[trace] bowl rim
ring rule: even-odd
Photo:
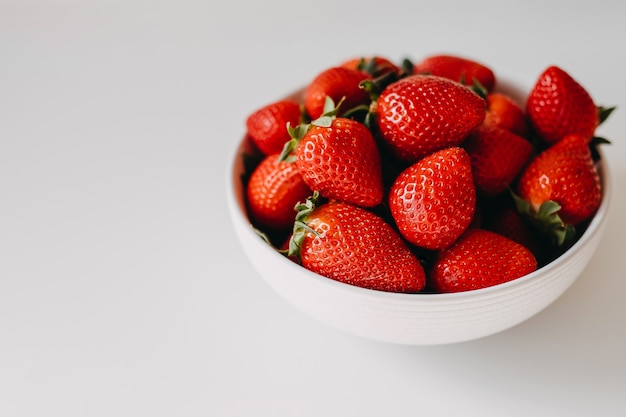
[[[612,195],[612,184],[606,158],[602,149],[598,148],[599,159],[597,163],[602,189],[601,203],[586,228],[574,244],[562,254],[547,264],[526,275],[506,282],[483,288],[451,293],[398,293],[365,288],[342,282],[320,275],[301,266],[282,255],[271,245],[265,242],[255,231],[247,215],[244,204],[245,196],[237,196],[235,192],[238,180],[242,186],[241,191],[246,192],[240,177],[241,173],[236,172],[246,144],[249,139],[244,133],[242,138],[234,147],[227,162],[226,189],[231,216],[235,211],[238,219],[247,225],[248,237],[257,239],[266,246],[276,257],[277,262],[284,262],[287,267],[295,268],[307,277],[326,285],[333,286],[339,290],[352,292],[356,295],[383,298],[408,302],[415,301],[423,302],[448,300],[457,301],[499,293],[504,290],[525,284],[558,267],[577,254],[579,248],[587,244],[601,227],[606,219]],[[519,89],[519,85],[503,79],[502,83],[508,88]],[[300,89],[290,96],[300,95]]]

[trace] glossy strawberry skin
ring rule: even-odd
[[[409,166],[396,179],[389,192],[389,208],[399,230],[406,240],[419,247],[430,249],[442,249],[453,243],[471,224],[476,210],[476,195],[469,156],[462,148],[454,147],[438,151]]]
[[[521,105],[510,96],[503,93],[495,92],[486,95],[487,107],[485,118],[482,124],[493,126],[497,126],[503,128],[523,137],[529,138],[529,130],[528,123],[525,112]]]
[[[349,204],[338,202],[330,202],[315,209],[308,217],[305,223],[319,235],[308,232],[301,245],[300,255],[302,265],[307,269],[332,279],[356,286],[383,291],[398,292],[420,292],[425,286],[425,272],[420,262],[412,253],[398,234],[383,220],[371,212]]]
[[[369,104],[370,98],[366,90],[359,87],[359,84],[364,80],[372,78],[369,75],[361,71],[338,66],[329,68],[319,73],[305,89],[304,98],[304,105],[307,113],[311,119],[316,119],[323,114],[325,101],[327,96],[331,98],[337,104],[344,99],[340,106],[339,116],[357,106],[365,104]]]
[[[439,293],[448,293],[474,290],[493,286],[519,278],[536,270],[537,262],[533,254],[525,247],[501,235],[482,229],[471,229],[449,248],[445,249],[439,253],[431,274],[432,283]]]
[[[279,100],[262,107],[250,114],[246,120],[246,124],[247,132],[253,142],[264,155],[268,155],[281,152],[284,145],[291,138],[287,129],[287,124],[294,126],[300,123],[301,117],[301,108],[299,103],[293,100]]]
[[[505,129],[495,126],[480,125],[464,142],[463,147],[468,153],[470,157],[476,188],[479,194],[486,196],[494,196],[506,190],[517,176],[528,161],[533,150],[531,143],[524,138]]]
[[[586,136],[573,134],[565,137],[535,157],[521,175],[518,186],[518,193],[521,198],[528,201],[536,212],[545,201],[554,201],[561,205],[559,216],[566,224],[575,225],[588,218],[598,209],[601,199],[601,185],[600,178],[590,151]]]
[[[550,66],[541,73],[529,94],[526,105],[526,111],[530,122],[539,136],[548,143],[555,143],[569,134],[577,134],[585,137],[588,141],[592,138],[599,123],[598,109],[586,89],[562,69],[556,66]]]
[[[310,188],[318,191],[323,196],[330,199],[335,199],[364,207],[372,207],[381,203],[384,196],[380,153],[371,131],[361,123],[350,119],[335,118],[330,127],[317,126],[313,125],[300,142],[296,150],[296,163],[303,178]]]
[[[485,116],[486,101],[468,88],[446,78],[422,75],[411,75],[387,86],[380,95],[375,105],[376,123],[384,142],[395,156],[404,161],[413,162],[437,150],[459,145],[469,133],[483,121]]]
[[[493,90],[496,80],[494,72],[487,66],[474,60],[463,57],[451,55],[433,55],[426,58],[414,66],[414,73],[419,74],[429,74],[444,77],[457,82],[462,82],[466,85],[471,86],[476,79],[487,91]]]
[[[288,162],[279,162],[279,154],[272,154],[264,158],[251,174],[246,191],[248,208],[252,221],[257,227],[269,230],[283,230],[292,227],[296,213],[293,207],[299,202],[303,201],[313,193],[303,180],[295,164]]]

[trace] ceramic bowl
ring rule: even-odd
[[[575,244],[557,259],[528,275],[506,283],[482,289],[452,294],[399,294],[366,289],[338,282],[309,271],[286,258],[259,237],[251,225],[246,213],[244,198],[245,193],[241,178],[244,171],[243,154],[252,150],[251,143],[244,137],[232,156],[232,163],[228,168],[226,189],[230,213],[236,234],[248,258],[260,275],[280,296],[294,307],[312,318],[345,332],[366,338],[384,342],[413,345],[430,345],[456,343],[484,337],[506,330],[536,315],[563,294],[582,273],[594,253],[602,236],[609,204],[611,186],[605,162],[601,155],[599,166],[603,188],[602,204],[585,231]]]

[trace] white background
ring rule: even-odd
[[[572,2],[526,1],[285,1],[9,0],[0,0],[0,417],[190,416],[621,416],[626,415],[626,257],[624,253],[626,198],[626,88],[625,75],[626,3],[617,1]],[[415,347],[382,344],[340,333],[297,312],[262,281],[242,254],[231,227],[225,201],[225,177],[235,145],[243,135],[246,114],[304,85],[320,70],[355,56],[380,54],[396,60],[421,57],[436,52],[460,53],[488,64],[499,74],[527,86],[551,63],[566,69],[590,91],[598,103],[619,108],[599,132],[614,142],[605,150],[615,185],[608,229],[595,257],[576,283],[554,304],[530,320],[493,337],[455,345]]]

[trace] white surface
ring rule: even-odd
[[[180,416],[378,416],[383,415],[474,416],[622,416],[626,411],[626,347],[625,258],[623,252],[626,170],[626,85],[623,80],[626,3],[616,1],[572,2],[437,2],[237,1],[88,1],[0,0],[0,416]],[[530,85],[545,66],[555,63],[572,72],[601,104],[621,106],[600,132],[614,141],[606,153],[613,173],[614,191],[606,236],[584,274],[556,303],[531,320],[495,336],[464,344],[418,348],[388,345],[346,335],[315,322],[287,305],[258,277],[242,255],[228,219],[223,187],[228,155],[243,132],[243,118],[254,109],[301,86],[319,70],[353,55],[380,53],[398,59],[407,55],[416,58],[434,51],[460,52],[488,63],[498,71]]]

